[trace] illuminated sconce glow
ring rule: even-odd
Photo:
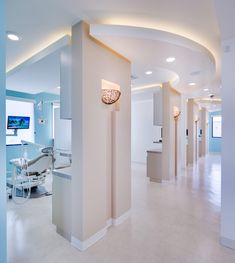
[[[180,113],[181,113],[179,108],[175,106],[173,108],[173,115],[175,119],[179,117]]]
[[[119,99],[121,94],[120,90],[120,86],[117,84],[104,80],[102,80],[102,102],[109,105],[115,103]]]

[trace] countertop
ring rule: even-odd
[[[147,149],[147,153],[162,153],[162,147],[157,148],[148,150]]]
[[[67,179],[71,180],[72,178],[72,168],[70,167],[65,167],[67,168],[55,169],[52,171],[53,175]]]

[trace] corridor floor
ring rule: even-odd
[[[21,263],[25,262],[34,263],[71,263],[75,262],[82,263],[199,263],[235,263],[235,251],[221,246],[219,242],[220,198],[221,168],[219,155],[210,155],[205,158],[201,158],[195,166],[182,170],[176,180],[160,184],[150,183],[146,176],[146,165],[132,164],[132,204],[131,217],[119,226],[109,228],[107,235],[101,240],[84,252],[79,251],[73,247],[64,239],[57,234],[54,227],[51,223],[51,196],[31,200],[22,206],[16,206],[12,201],[8,201],[8,262]]]

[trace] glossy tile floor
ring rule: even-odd
[[[65,240],[56,233],[54,228],[51,224],[51,197],[45,197],[31,200],[23,206],[17,206],[8,201],[8,254],[9,262],[19,263],[24,262],[57,263],[61,262],[98,263],[212,263],[235,263],[235,251],[221,246],[219,242],[220,191],[220,156],[212,155],[199,160],[198,164],[183,171],[176,181],[161,184],[150,183],[146,177],[144,165],[133,165],[133,190],[132,217],[118,227],[111,227],[105,237],[85,252],[80,252],[74,248]]]

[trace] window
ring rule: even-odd
[[[221,138],[222,136],[222,117],[220,116],[213,116],[212,119],[212,137],[215,138]]]

